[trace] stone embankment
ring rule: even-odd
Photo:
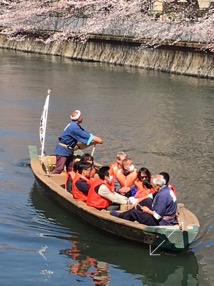
[[[0,48],[7,49],[11,49],[19,51],[53,55],[70,58],[71,59],[85,61],[93,61],[118,65],[122,65],[155,70],[172,73],[195,76],[197,77],[214,78],[214,53],[201,50],[202,46],[198,43],[180,42],[173,44],[169,42],[165,43],[158,47],[154,48],[150,48],[146,47],[146,41],[136,41],[131,38],[126,38],[108,35],[97,35],[91,36],[89,40],[85,43],[71,41],[59,42],[54,42],[47,44],[37,40],[39,39],[35,36],[28,36],[22,41],[18,41],[9,39],[4,35],[0,34]]]

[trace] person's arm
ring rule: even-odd
[[[103,185],[100,186],[98,192],[99,195],[109,200],[113,203],[122,204],[127,204],[128,202],[128,198],[115,192],[113,193],[106,187],[107,186],[103,184]]]
[[[134,183],[132,186],[128,187],[122,187],[119,191],[120,194],[125,195],[129,193],[129,192],[132,193],[132,192],[135,188],[135,187]]]
[[[153,199],[153,195],[151,194],[149,194],[141,198],[138,198],[134,205],[134,208],[137,208],[138,204],[140,204],[143,200],[148,199],[148,198]]]
[[[153,208],[153,210],[151,210],[147,207],[145,206],[144,205],[141,209],[145,212],[149,214],[154,216],[155,219],[159,220],[165,215],[166,207],[166,200],[165,196],[161,195],[157,195]]]
[[[78,142],[80,142],[88,146],[92,144],[102,144],[103,142],[103,140],[99,137],[94,135],[86,130],[85,130],[78,124],[73,124],[70,129],[70,135]]]
[[[153,194],[151,193],[141,198],[138,198],[138,203],[142,202],[144,200],[149,198],[153,200]]]
[[[118,180],[115,178],[114,181],[114,188],[115,192],[119,193],[119,191],[121,188],[121,186]]]
[[[159,220],[163,217],[159,215],[156,211],[152,210],[151,210],[147,207],[146,206],[142,206],[141,208],[143,212],[147,213],[153,216],[156,220]]]
[[[141,206],[141,210],[144,212],[149,214],[152,215],[154,214],[154,211],[149,209],[147,206]],[[138,204],[138,206],[139,206],[139,205]]]
[[[99,144],[103,144],[103,141],[100,137],[96,136],[95,136],[92,134],[91,133],[86,143],[86,145],[89,145],[87,146],[92,145]],[[83,143],[81,140],[83,139],[78,140]]]

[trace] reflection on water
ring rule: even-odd
[[[92,279],[94,285],[100,286],[109,285],[110,280],[109,265],[107,262],[99,261],[98,260],[87,255],[81,255],[80,251],[78,249],[77,244],[78,246],[78,241],[71,241],[72,245],[72,248],[61,251],[60,250],[60,254],[62,254],[70,256],[73,262],[70,265],[69,263],[70,273],[82,277],[86,276]]]
[[[92,278],[95,285],[109,285],[110,280],[109,265],[113,265],[116,267],[129,273],[136,274],[139,281],[141,280],[143,285],[148,283],[159,283],[165,285],[172,285],[173,282],[177,285],[193,285],[197,285],[198,266],[194,254],[191,252],[181,255],[172,255],[162,254],[161,257],[149,257],[147,252],[145,253],[139,249],[137,251],[134,247],[122,250],[122,255],[120,251],[119,257],[115,257],[115,255],[108,255],[103,251],[102,256],[99,250],[97,252],[97,246],[93,249],[90,245],[88,250],[79,251],[77,241],[71,241],[72,245],[72,249],[61,250],[59,254],[69,255],[72,261],[69,266],[73,274],[81,276],[88,276]],[[108,251],[118,253],[116,245],[114,249],[108,249]],[[99,282],[96,280],[99,274]],[[103,245],[101,245],[102,249]]]
[[[71,247],[66,249],[59,249],[59,255],[66,255],[70,261],[67,271],[81,277],[85,276],[90,277],[95,285],[110,285],[111,277],[111,267],[117,268],[136,276],[138,281],[145,283],[150,283],[154,282],[161,283],[165,285],[173,285],[170,283],[175,283],[175,285],[197,285],[198,266],[196,258],[192,251],[176,254],[172,254],[162,252],[160,256],[154,256],[150,255],[148,246],[137,246],[114,238],[106,237],[106,235],[99,232],[95,229],[90,229],[90,226],[84,223],[81,219],[76,217],[64,210],[53,202],[44,194],[36,182],[32,189],[30,196],[31,202],[39,214],[42,214],[47,219],[57,225],[62,226],[71,230],[73,234],[70,238],[63,238],[71,243]],[[58,236],[57,232],[51,235]]]

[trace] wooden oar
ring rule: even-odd
[[[91,154],[92,158],[94,155],[95,150],[96,146],[96,143],[93,147]]]

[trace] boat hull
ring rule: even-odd
[[[83,202],[75,200],[72,195],[64,188],[65,176],[64,174],[56,175],[46,175],[44,165],[42,169],[41,161],[39,161],[35,146],[30,146],[29,148],[31,160],[31,167],[35,177],[38,182],[47,194],[65,208],[89,224],[100,230],[127,240],[143,244],[152,245],[157,248],[163,248],[172,251],[181,251],[187,249],[198,234],[199,224],[197,219],[189,210],[185,209],[185,215],[192,217],[192,223],[185,226],[185,229],[181,229],[180,225],[170,226],[154,226],[156,227],[142,225],[137,222],[132,222],[115,217],[110,215],[108,211],[101,211],[88,206]]]

